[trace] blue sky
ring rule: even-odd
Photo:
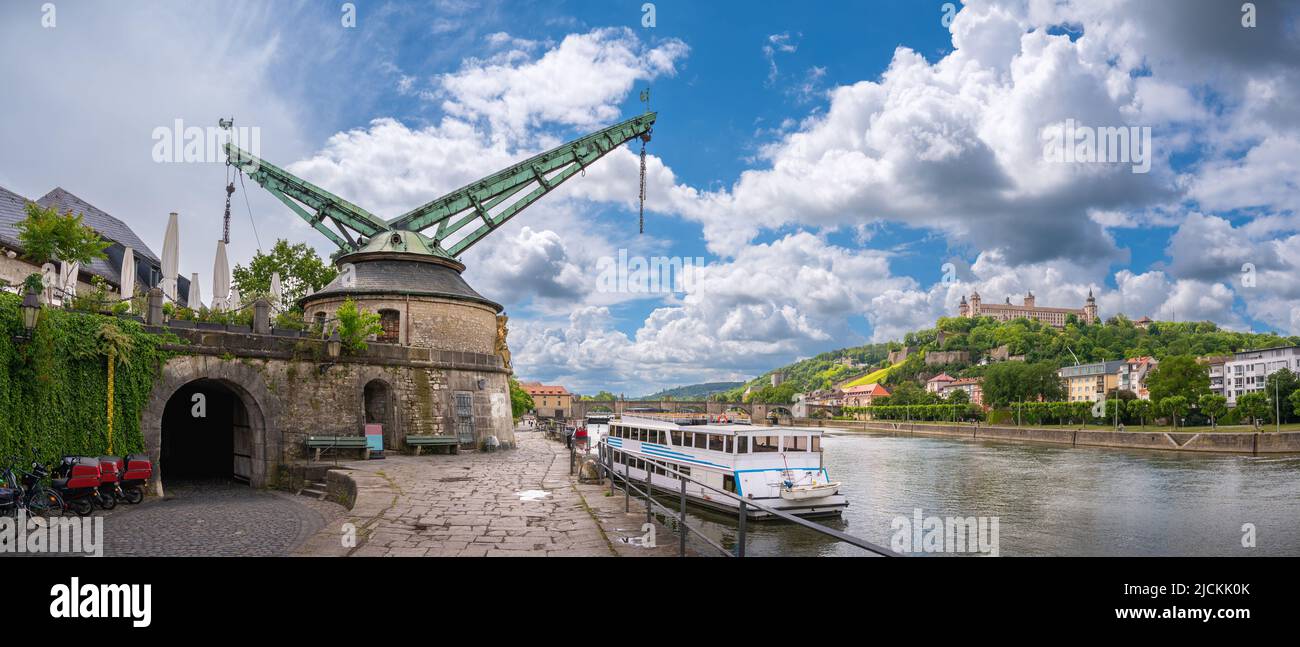
[[[642,2],[446,2],[356,2],[356,27],[343,27],[339,2],[58,3],[57,27],[41,24],[41,3],[10,2],[0,9],[0,50],[49,52],[0,71],[5,87],[18,88],[0,121],[0,185],[35,198],[58,184],[125,220],[159,248],[167,211],[182,213],[182,272],[209,284],[225,183],[221,164],[158,164],[149,159],[152,131],[175,121],[208,126],[224,115],[261,129],[263,156],[388,218],[537,151],[641,112],[638,90],[649,86],[659,119],[651,145],[647,234],[636,235],[636,158],[630,147],[612,154],[466,254],[467,278],[480,292],[505,304],[512,319],[511,345],[521,377],[560,382],[580,391],[609,388],[635,394],[697,381],[742,379],[801,357],[848,345],[894,339],[951,311],[974,288],[992,301],[1034,290],[1040,304],[1077,307],[1092,289],[1104,314],[1212,320],[1229,327],[1300,334],[1296,161],[1300,146],[1300,51],[1295,4],[1258,2],[1255,27],[1243,26],[1239,2],[1188,2],[991,0],[962,4],[949,24],[941,2],[744,3],[655,2],[655,26],[642,26]],[[1124,164],[1059,164],[1044,159],[1041,135],[1069,118],[1093,127],[1150,127],[1154,160],[1150,173],[1135,174]],[[707,264],[690,293],[653,296],[603,293],[595,288],[599,263],[624,248],[630,255],[703,257]],[[232,263],[243,262],[276,236],[310,242],[326,254],[330,245],[265,193],[253,187],[233,224]],[[944,282],[944,263],[956,266],[956,281]]]

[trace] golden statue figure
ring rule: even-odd
[[[511,355],[507,345],[508,326],[507,328],[508,316],[504,315],[497,315],[497,336],[495,344],[495,352],[502,358],[504,367],[508,370],[512,370]]]

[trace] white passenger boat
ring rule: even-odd
[[[669,469],[677,470],[693,480],[744,499],[799,516],[838,516],[849,503],[839,492],[839,482],[831,480],[823,462],[821,428],[768,427],[717,421],[709,417],[670,420],[626,415],[610,421],[607,435],[600,441],[600,449],[619,474],[627,473],[634,482],[649,480],[654,488],[669,494],[680,493],[680,481]],[[739,508],[738,500],[688,480],[685,487],[688,502],[735,515]],[[773,517],[768,513],[748,506],[748,518]]]

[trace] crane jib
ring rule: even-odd
[[[226,149],[229,163],[236,166],[347,253],[364,248],[368,241],[388,232],[414,232],[432,254],[454,258],[528,206],[614,149],[633,139],[649,140],[657,113],[647,113],[563,144],[468,184],[391,220],[387,221],[321,188],[228,143]],[[468,232],[447,247],[443,244],[468,227]],[[418,232],[437,226],[434,237],[428,238]],[[326,225],[333,224],[337,233]]]

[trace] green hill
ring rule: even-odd
[[[712,382],[665,389],[656,393],[636,398],[636,400],[655,401],[667,398],[686,401],[695,400],[705,400],[715,394],[734,389],[744,384],[743,382]]]
[[[994,350],[1005,345],[1009,356],[1023,355],[1028,362],[1048,362],[1057,366],[1085,363],[1141,356],[1160,358],[1172,355],[1220,355],[1255,348],[1300,345],[1300,336],[1285,337],[1274,333],[1248,333],[1225,330],[1210,322],[1154,322],[1143,330],[1121,315],[1101,323],[1085,324],[1072,319],[1062,330],[1026,318],[1003,323],[988,317],[977,318],[941,317],[935,327],[906,334],[901,342],[868,345],[828,352],[773,370],[721,395],[729,401],[740,401],[746,388],[752,388],[752,399],[769,402],[789,402],[794,393],[830,388],[847,381],[852,385],[881,381],[894,386],[908,380],[918,384],[943,370],[956,377],[974,377],[982,375],[986,367],[977,364]],[[923,357],[931,351],[967,351],[971,361],[927,367]],[[887,352],[906,346],[916,350],[907,360],[886,368]],[[781,387],[771,387],[771,375],[782,372],[786,377]],[[852,368],[839,363],[846,356],[860,365]]]

